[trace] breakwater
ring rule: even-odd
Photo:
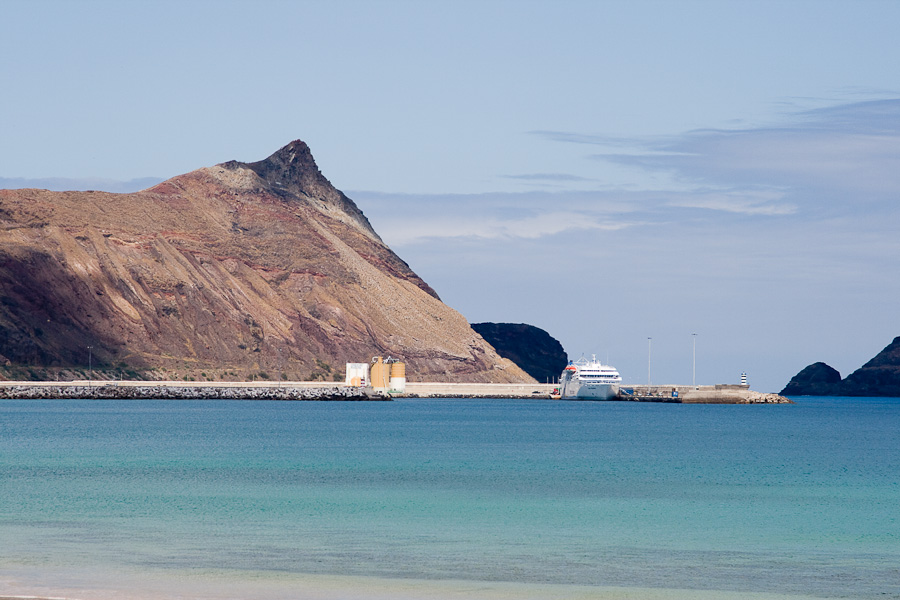
[[[701,386],[666,385],[652,386],[621,386],[619,394],[609,401],[665,402],[670,403],[701,404],[758,404],[791,403],[789,399],[782,396],[754,391],[745,385],[718,384]],[[394,395],[400,397],[435,398],[559,398],[555,393],[559,386],[555,384],[504,384],[407,382],[405,394]]]
[[[365,388],[350,387],[342,384],[326,384],[322,382],[261,383],[245,382],[192,383],[165,381],[78,381],[74,382],[0,382],[0,398],[9,399],[156,399],[233,400],[344,401],[390,400],[388,395]]]
[[[692,386],[678,385],[645,385],[621,386],[617,399],[625,401],[682,403],[687,404],[776,404],[793,403],[787,398],[776,394],[753,391],[747,385],[727,384]]]
[[[190,382],[168,381],[82,381],[67,382],[0,382],[0,399],[135,399],[268,400],[351,401],[388,400],[395,398],[555,399],[558,386],[554,384],[508,384],[474,383],[408,382],[404,393],[391,393],[337,383],[311,382]],[[743,385],[719,385],[697,386],[664,385],[652,386],[620,386],[619,394],[610,401],[658,402],[694,404],[754,404],[791,403],[786,397],[753,391]]]

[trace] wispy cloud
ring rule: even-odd
[[[772,218],[792,215],[798,212],[797,206],[784,200],[784,191],[761,187],[756,189],[698,189],[690,192],[662,190],[638,191],[617,190],[467,194],[463,195],[411,195],[357,191],[347,192],[364,211],[384,240],[392,246],[402,247],[440,239],[505,240],[510,242],[592,231],[599,235],[631,229],[649,232],[658,227],[678,227],[690,222],[735,216],[759,218]]]
[[[754,198],[762,187],[779,191],[780,198],[771,199],[760,214],[790,214],[802,207],[809,209],[833,208],[867,202],[893,202],[900,189],[900,98],[856,103],[796,112],[786,116],[780,124],[754,128],[697,130],[674,136],[624,138],[574,132],[536,131],[532,134],[557,142],[593,146],[603,150],[589,155],[595,160],[623,165],[650,173],[665,173],[682,185],[687,184],[699,192],[705,189],[727,190],[728,201],[720,204],[722,210],[732,210],[734,206],[758,206]],[[715,207],[716,203],[705,202],[707,206]],[[742,193],[746,198],[736,202]]]
[[[139,178],[125,181],[95,178],[6,178],[0,177],[0,189],[19,189],[30,188],[45,189],[55,191],[85,191],[89,190],[125,193],[139,191],[153,186],[163,181],[163,179],[153,177]]]
[[[443,216],[437,221],[431,217],[407,219],[401,224],[383,223],[377,226],[384,238],[390,241],[392,246],[404,246],[417,243],[422,243],[442,238],[455,238],[493,240],[536,239],[568,232],[591,230],[606,231],[614,231],[628,227],[630,223],[613,220],[605,220],[594,215],[562,212],[549,212],[531,217],[502,219],[497,217],[472,219],[460,216],[452,217]]]
[[[350,192],[390,244],[405,247],[437,239],[531,240],[581,232],[604,232],[678,225],[697,220],[714,223],[716,219],[787,219],[846,214],[865,204],[875,210],[893,210],[900,187],[900,99],[887,99],[788,112],[765,126],[694,130],[678,135],[622,137],[594,133],[541,130],[530,133],[548,141],[591,148],[579,168],[506,174],[498,177],[528,184],[533,191],[510,193],[405,195],[369,192]],[[0,179],[1,187],[41,187],[49,189],[93,189],[121,192],[141,190],[160,181],[148,178],[126,182],[92,179]],[[589,166],[598,162],[629,167],[629,173],[645,174],[644,181],[610,187]]]
[[[815,129],[785,129],[745,131],[715,131],[695,132],[653,154],[609,154],[596,156],[600,160],[611,161],[652,170],[664,170],[677,173],[680,178],[693,181],[700,185],[749,186],[775,186],[789,189],[802,196],[805,192],[840,191],[893,193],[900,190],[900,135],[888,133],[871,134]]]
[[[808,128],[880,135],[887,134],[900,134],[900,99],[883,99],[824,107],[800,112],[796,115],[806,119],[803,125]]]
[[[567,143],[616,147],[628,147],[633,146],[634,140],[629,138],[615,137],[598,134],[591,134],[571,132],[547,130],[533,130],[528,133],[553,141]]]
[[[535,173],[531,174],[505,175],[504,178],[529,181],[565,182],[575,182],[592,181],[592,179],[571,174],[563,173]]]
[[[706,192],[682,193],[675,196],[668,202],[668,206],[684,208],[697,208],[745,215],[772,216],[792,215],[798,212],[798,207],[793,204],[783,202],[784,193],[774,190],[764,190],[754,191],[750,190],[728,191],[711,190]]]
[[[640,208],[631,201],[624,201],[611,194],[602,192],[548,192],[494,193],[459,195],[413,195],[354,191],[348,193],[360,206],[372,221],[377,231],[391,246],[404,246],[441,238],[461,238],[491,240],[535,239],[575,231],[616,231],[638,225]]]

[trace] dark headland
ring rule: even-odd
[[[486,322],[472,324],[472,328],[494,347],[501,356],[510,360],[519,366],[538,382],[550,382],[555,381],[568,363],[568,357],[561,343],[544,330],[531,325],[519,323],[495,323]]]
[[[842,380],[839,372],[823,362],[814,363],[806,367],[793,377],[787,385],[780,393],[787,396],[813,396],[900,397],[900,335],[868,362]]]

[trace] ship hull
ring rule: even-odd
[[[583,384],[573,381],[565,385],[561,391],[560,395],[562,400],[610,400],[617,397],[619,385],[609,384]]]

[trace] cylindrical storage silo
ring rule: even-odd
[[[405,393],[406,379],[405,364],[401,362],[395,362],[391,365],[390,372],[390,392],[395,393]]]
[[[372,388],[376,390],[382,390],[387,391],[390,380],[390,366],[382,362],[382,357],[374,357],[370,373],[370,380]]]

